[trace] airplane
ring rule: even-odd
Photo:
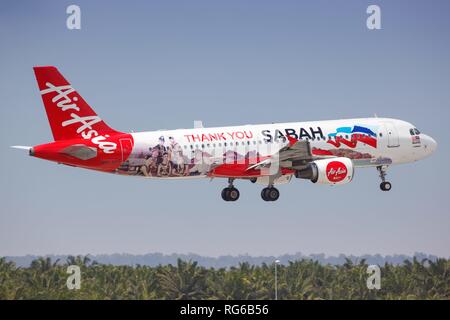
[[[55,141],[34,146],[11,146],[29,151],[29,155],[61,164],[110,173],[161,179],[226,178],[229,184],[221,192],[223,200],[232,202],[239,199],[240,194],[234,183],[237,178],[264,185],[260,195],[264,201],[275,201],[281,196],[275,185],[289,183],[293,177],[327,185],[345,185],[353,180],[355,168],[377,168],[381,181],[380,188],[383,192],[391,190],[392,186],[386,179],[386,173],[389,166],[417,161],[429,156],[437,149],[437,143],[433,138],[420,132],[414,125],[405,121],[388,118],[371,118],[233,126],[205,128],[201,126],[185,129],[125,133],[111,128],[102,120],[54,66],[41,66],[33,68]]]

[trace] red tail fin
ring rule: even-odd
[[[55,66],[45,66],[43,67],[34,67],[35,74],[51,128],[55,141],[68,139],[79,138],[89,139],[102,134],[114,134],[119,133],[108,126],[93,110],[78,93],[60,73]]]

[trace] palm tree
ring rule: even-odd
[[[265,264],[258,266],[242,263],[236,267],[215,269],[199,267],[197,262],[178,260],[176,266],[171,265],[154,267],[101,265],[91,261],[88,256],[67,257],[66,266],[47,257],[34,260],[28,268],[19,268],[4,258],[0,258],[0,299],[274,299],[274,266]],[[367,263],[363,260],[354,262],[348,258],[342,266],[322,265],[316,261],[307,260],[295,261],[279,267],[279,299],[450,299],[450,261],[446,259],[405,261],[402,265],[385,264],[381,267],[382,281],[381,290],[368,290],[366,286],[367,272]],[[82,268],[82,283],[81,290],[68,290],[66,286],[67,275],[66,270],[67,264],[76,264]]]
[[[161,288],[165,291],[165,298],[181,300],[182,299],[200,299],[205,297],[206,286],[205,283],[205,279],[206,269],[197,266],[197,262],[189,261],[185,262],[178,258],[177,263],[177,267],[170,265],[163,267],[160,266],[158,270],[158,277]]]

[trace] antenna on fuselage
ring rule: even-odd
[[[195,129],[200,128],[204,128],[203,126],[203,122],[200,120],[194,120],[194,127]]]

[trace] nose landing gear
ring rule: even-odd
[[[392,187],[390,182],[382,182],[380,185],[380,189],[383,191],[387,191],[391,190],[391,186]]]
[[[377,169],[379,172],[379,177],[381,178],[382,182],[380,185],[380,189],[383,191],[390,191],[392,187],[391,183],[387,181],[385,181],[386,173],[386,167],[380,166],[378,166]]]

